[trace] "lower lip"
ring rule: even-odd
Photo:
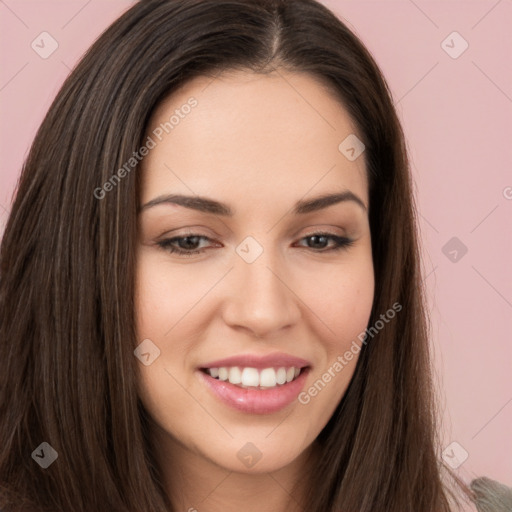
[[[306,379],[309,372],[309,368],[304,368],[296,379],[288,383],[272,388],[264,390],[256,389],[242,388],[234,385],[226,381],[221,381],[210,376],[204,372],[199,370],[198,372],[203,381],[215,395],[224,403],[233,408],[246,413],[259,414],[269,414],[282,410],[296,400],[304,385]]]

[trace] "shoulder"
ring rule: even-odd
[[[475,504],[478,512],[508,512],[512,511],[512,488],[505,485],[499,482],[486,477],[481,477],[471,481],[470,487],[475,495]]]

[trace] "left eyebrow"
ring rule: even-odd
[[[293,214],[305,214],[320,210],[341,202],[348,202],[352,201],[361,207],[366,213],[367,208],[363,201],[355,194],[348,190],[346,190],[341,192],[333,194],[326,194],[318,196],[315,198],[307,200],[302,200],[297,202],[294,207]]]
[[[235,212],[229,205],[206,197],[179,195],[171,194],[159,196],[151,200],[140,208],[141,211],[163,204],[173,204],[198,211],[222,216],[233,217]],[[332,194],[324,194],[308,200],[299,200],[294,206],[292,214],[297,215],[301,215],[306,214],[323,209],[338,203],[351,201],[357,204],[365,211],[367,211],[367,207],[359,197],[349,190],[346,190],[341,192]]]

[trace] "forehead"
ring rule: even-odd
[[[167,192],[209,194],[232,203],[250,196],[271,201],[288,197],[294,201],[308,194],[344,189],[352,190],[368,205],[367,184],[364,154],[352,162],[340,151],[339,146],[349,136],[361,137],[355,124],[341,103],[328,88],[315,78],[307,74],[280,70],[266,75],[242,71],[225,72],[215,78],[203,76],[191,80],[155,108],[146,134],[155,141],[155,146],[144,159],[142,165],[143,181],[142,200],[150,200],[156,195]]]

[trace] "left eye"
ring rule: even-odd
[[[202,240],[211,241],[211,239],[205,236],[192,234],[190,235],[162,240],[156,244],[163,249],[171,253],[175,253],[179,255],[190,256],[203,252],[206,249],[197,249],[197,244]],[[330,248],[321,247],[319,251],[318,248],[309,247],[314,252],[329,252],[347,248],[354,244],[354,240],[328,233],[319,232],[321,233],[314,233],[302,238],[301,240],[313,240],[313,244],[319,244],[323,246],[330,240],[334,241],[334,246]]]

